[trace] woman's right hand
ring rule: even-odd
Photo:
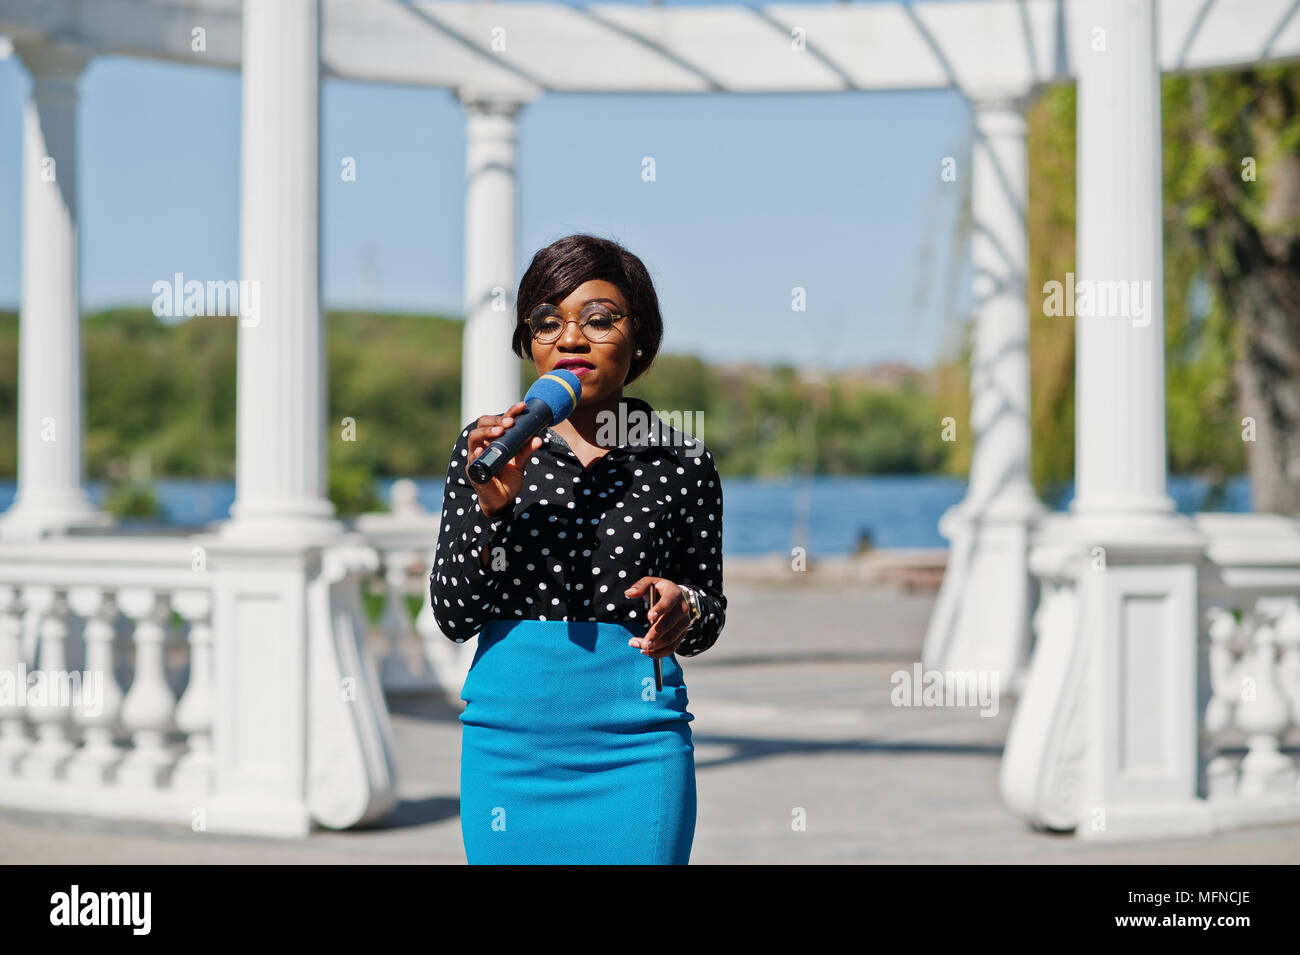
[[[543,444],[542,436],[534,436],[518,454],[504,464],[493,478],[483,484],[476,484],[468,473],[468,467],[488,446],[491,442],[501,437],[514,422],[513,416],[526,410],[526,403],[522,400],[509,407],[504,415],[486,415],[478,417],[475,428],[468,435],[468,454],[466,462],[466,476],[477,493],[480,508],[488,517],[505,508],[518,496],[521,489],[528,457]]]

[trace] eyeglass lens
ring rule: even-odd
[[[616,319],[614,313],[605,305],[592,302],[583,307],[578,320],[580,329],[590,340],[602,340],[608,336],[615,326]],[[534,338],[545,343],[559,338],[565,323],[562,314],[556,306],[543,304],[535,308],[530,317],[529,322]]]

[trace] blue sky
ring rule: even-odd
[[[550,95],[526,107],[519,117],[519,275],[536,250],[568,232],[588,231],[618,239],[645,261],[657,286],[666,327],[664,349],[717,360],[790,361],[836,368],[893,359],[926,366],[954,344],[969,301],[965,247],[953,265],[953,235],[969,158],[969,110],[959,95],[947,91],[786,95]],[[202,280],[238,277],[239,75],[234,72],[110,56],[92,62],[81,82],[82,307],[151,303],[151,285],[178,272]],[[323,87],[323,289],[325,306],[462,314],[464,115],[449,90],[329,81]],[[20,110],[30,82],[15,56],[0,62],[0,307],[17,307],[20,286]],[[940,161],[957,156],[959,183],[941,182]],[[357,181],[343,183],[338,171],[344,155],[357,159]],[[807,289],[807,312],[791,312],[791,288]],[[657,182],[641,181],[641,158],[656,158]],[[955,267],[958,293],[949,295]]]

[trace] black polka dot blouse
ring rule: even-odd
[[[462,643],[495,618],[619,623],[634,628],[646,624],[644,598],[624,596],[624,590],[643,576],[661,576],[700,594],[702,615],[674,651],[679,656],[697,656],[715,643],[724,625],[727,600],[722,591],[722,489],[713,458],[703,443],[665,424],[642,399],[623,396],[629,415],[640,410],[651,427],[629,431],[629,443],[612,448],[585,468],[565,440],[548,427],[541,446],[529,456],[520,493],[494,520],[480,510],[474,488],[465,473],[471,424],[463,428],[449,460],[441,523],[430,580],[431,605],[438,628],[450,639]],[[489,559],[484,567],[480,553],[486,547]]]

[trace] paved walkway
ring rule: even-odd
[[[1000,755],[1010,716],[1008,708],[988,719],[971,710],[892,707],[890,674],[917,661],[933,596],[878,588],[729,583],[729,622],[717,646],[698,658],[683,660],[691,699],[700,807],[692,863],[844,862],[1143,863],[1300,863],[1300,826],[1234,830],[1203,839],[1118,845],[1087,844],[1071,836],[1034,832],[1004,808],[996,789]],[[295,841],[237,838],[150,826],[0,812],[0,863],[463,863],[457,796],[459,741],[458,706],[417,699],[397,706],[393,718],[402,803],[381,828],[343,833],[323,832]],[[790,819],[798,806],[806,813],[807,831],[793,832]]]

